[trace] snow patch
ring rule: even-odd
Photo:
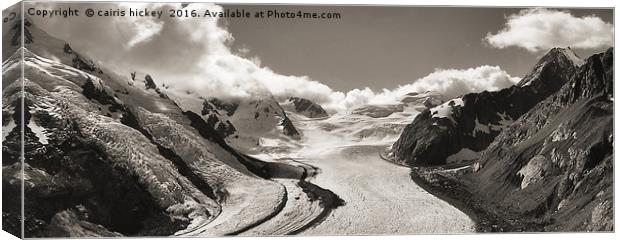
[[[487,134],[488,134],[492,131],[501,131],[506,128],[508,127],[514,122],[511,117],[504,112],[505,113],[498,113],[500,112],[496,113],[500,118],[500,120],[495,124],[489,123],[485,125],[486,124],[481,124],[476,116],[475,122],[475,126],[471,134],[474,137],[476,137],[477,133],[480,132]]]
[[[48,138],[46,129],[38,125],[35,121],[31,119],[29,123],[28,122],[28,126],[31,130],[36,136],[41,144],[48,144]]]
[[[521,185],[521,189],[525,188],[529,185],[538,181],[544,176],[545,172],[549,166],[549,163],[545,157],[541,155],[537,155],[530,160],[527,165],[520,169],[517,174],[523,178]]]
[[[432,116],[430,117],[435,118],[446,118],[450,119],[454,124],[456,122],[452,116],[454,112],[453,111],[454,107],[460,106],[464,106],[464,103],[462,98],[455,98],[445,103],[430,109]]]
[[[446,162],[449,163],[459,163],[463,161],[469,161],[474,160],[479,158],[481,154],[478,152],[476,152],[467,148],[462,148],[460,151],[447,157]]]
[[[577,56],[571,48],[564,48],[560,50],[575,66],[580,66],[584,64],[585,62],[584,60]]]
[[[2,126],[2,142],[4,142],[6,138],[13,129],[17,126],[12,118],[7,124],[7,125]]]
[[[472,136],[475,137],[477,132],[481,132],[487,134],[491,133],[490,132],[489,126],[487,125],[482,124],[479,122],[477,117],[476,116],[475,122],[475,126],[472,132]]]
[[[263,137],[259,138],[259,143],[261,146],[268,147],[280,146],[282,143],[283,142],[279,139]]]
[[[523,86],[521,87],[532,85],[530,84],[534,81],[532,80],[538,79],[538,75],[539,77],[541,73],[544,68],[542,67],[545,65],[537,65],[534,70],[531,74],[526,77],[529,78],[528,81],[520,85]]]
[[[28,65],[32,67],[37,68],[42,71],[49,75],[53,76],[62,77],[61,75],[53,73],[47,70],[58,71],[65,74],[73,76],[73,77],[80,76],[84,78],[99,79],[99,78],[91,74],[81,70],[61,63],[56,61],[39,56],[29,51],[25,53],[26,57],[25,57],[27,61],[24,62]]]
[[[17,59],[14,59],[10,58],[4,61],[2,65],[3,67],[3,71],[2,69],[3,76],[7,76],[4,74],[6,74],[10,71],[18,68],[22,65],[19,64],[22,62]]]
[[[498,113],[500,112],[496,113],[500,118],[500,121],[498,121],[498,124],[489,124],[490,129],[494,131],[501,131],[504,129],[508,128],[514,121],[511,117],[504,112],[505,113]]]

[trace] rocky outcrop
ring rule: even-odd
[[[65,43],[63,50],[65,54],[73,55],[72,62],[72,66],[78,69],[90,72],[97,73],[103,73],[103,72],[97,64],[92,61],[92,60],[82,56],[78,53],[73,50],[68,43]]]
[[[436,165],[446,163],[447,158],[463,150],[477,152],[486,149],[496,136],[505,128],[538,103],[554,93],[572,77],[578,66],[574,54],[571,49],[554,48],[539,60],[531,73],[524,77],[519,84],[496,92],[471,93],[448,101],[440,105],[425,110],[417,116],[412,123],[407,126],[398,140],[387,155],[389,159],[398,163],[412,165]]]
[[[236,129],[229,120],[225,119],[225,115],[229,117],[233,115],[235,111],[238,106],[237,104],[230,104],[222,103],[219,99],[215,98],[204,100],[202,109],[200,113],[203,117],[208,125],[215,129],[220,137],[225,138],[234,134],[238,131]]]
[[[305,116],[309,118],[318,118],[327,117],[328,113],[319,105],[307,99],[298,97],[290,97],[284,105],[291,104],[292,106],[292,110],[295,112]]]
[[[212,109],[210,110],[216,109],[220,111],[224,111],[225,115],[230,116],[232,116],[235,112],[239,106],[239,103],[235,102],[225,102],[217,98],[210,98],[207,100],[205,100],[205,109]]]
[[[84,216],[78,216],[74,210],[65,210],[54,215],[50,223],[46,228],[46,233],[45,235],[53,237],[85,238],[100,237],[123,237],[123,235],[119,233],[109,231],[102,226],[83,220]]]
[[[280,124],[282,126],[283,130],[283,134],[290,137],[294,139],[300,139],[300,134],[293,124],[293,123],[286,115]]]
[[[72,53],[74,54],[73,63],[73,67],[77,68],[78,69],[87,71],[92,72],[103,73],[103,72],[92,60],[85,58],[80,55],[76,53]]]
[[[144,74],[143,77],[144,76],[142,81],[136,82],[136,78],[138,78],[138,73],[134,72],[131,72],[130,75],[131,80],[127,82],[129,86],[136,86],[136,84],[138,84],[144,87],[144,90],[149,91],[154,91],[160,98],[165,99],[169,99],[169,96],[162,90],[158,87],[152,76],[148,74]],[[115,92],[119,92],[124,94],[128,94],[129,93],[127,89],[116,89]],[[163,89],[168,87],[168,86],[164,84],[162,84]]]
[[[154,82],[151,76],[147,74],[145,77],[144,81],[145,87],[147,90],[150,89],[157,89],[157,86]]]

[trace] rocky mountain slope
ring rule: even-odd
[[[281,104],[286,110],[300,114],[309,118],[320,118],[327,117],[328,113],[322,107],[322,106],[307,99],[299,97],[291,97]]]
[[[118,76],[78,53],[63,41],[52,37],[26,20],[25,29],[28,39],[23,49],[18,43],[22,33],[16,27],[11,34],[3,36],[3,44],[8,41],[15,43],[4,49],[14,54],[3,56],[3,187],[4,194],[3,220],[6,231],[19,235],[19,196],[21,185],[19,154],[22,113],[24,117],[25,165],[25,237],[64,236],[91,236],[179,235],[200,233],[208,235],[219,235],[237,232],[266,220],[281,208],[286,198],[286,190],[283,185],[263,178],[270,176],[269,164],[246,156],[234,149],[220,136],[219,131],[200,117],[199,113],[182,109],[156,83],[155,77],[144,75]],[[25,80],[19,80],[21,70],[19,62],[23,52]],[[22,106],[21,87],[22,83],[24,92]]]
[[[538,103],[554,93],[572,77],[577,68],[581,63],[570,48],[554,48],[544,55],[534,67],[531,73],[524,77],[519,84],[496,92],[471,93],[448,101],[440,105],[424,111],[416,117],[414,121],[405,128],[400,138],[393,146],[387,157],[398,163],[416,165],[433,165],[446,163],[449,157],[451,161],[469,160],[479,152],[485,149],[501,131]]]
[[[570,49],[553,49],[537,64],[534,71],[515,86],[495,93],[469,94],[444,104],[452,108],[450,112],[437,109],[439,114],[445,114],[446,118],[436,119],[432,110],[423,113],[405,130],[394,147],[394,156],[413,167],[412,177],[421,185],[468,211],[479,218],[479,231],[613,231],[613,48],[605,52],[593,55],[583,62],[565,53]],[[460,144],[476,151],[470,162],[444,164],[446,155],[439,152],[449,148],[451,152],[458,151],[449,144]],[[488,115],[512,115],[511,120],[486,127],[479,126],[484,111],[490,111]],[[516,98],[516,93],[529,94],[543,92],[549,93],[548,97],[536,103],[528,110],[523,109],[529,105],[528,99]],[[446,122],[458,126],[471,126],[463,131],[453,127],[444,127]],[[464,138],[473,143],[458,141],[471,130],[471,137]],[[492,106],[479,103],[483,99],[496,105]],[[472,136],[481,132],[487,133],[482,138]],[[529,86],[541,86],[534,93]],[[491,126],[503,126],[493,132]],[[496,108],[511,105],[511,108],[501,109]],[[478,106],[473,111],[467,105]],[[433,164],[435,167],[422,167],[426,164]],[[444,157],[434,161],[433,157]],[[500,116],[501,121],[508,120]]]
[[[475,173],[462,177],[469,189],[496,205],[497,209],[506,209],[509,213],[528,216],[540,220],[546,231],[613,231],[613,48],[604,53],[593,55],[576,72],[573,78],[556,93],[538,104],[497,136],[474,166]]]

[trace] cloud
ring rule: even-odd
[[[238,52],[231,51],[230,45],[235,39],[217,18],[134,18],[130,17],[98,18],[94,17],[70,21],[63,19],[53,19],[37,22],[47,31],[60,38],[68,41],[73,48],[94,58],[121,75],[136,71],[150,74],[158,84],[164,84],[171,86],[170,90],[184,93],[187,89],[204,97],[246,97],[257,94],[269,93],[282,98],[293,96],[308,98],[322,105],[331,112],[344,111],[363,104],[395,103],[408,92],[432,91],[453,97],[470,92],[477,92],[485,90],[497,90],[511,85],[518,80],[496,66],[483,66],[467,69],[438,69],[434,72],[409,84],[392,89],[386,89],[376,92],[369,88],[354,89],[347,92],[336,91],[324,84],[305,76],[291,76],[279,74],[265,66],[261,66],[259,57],[250,58],[251,48],[245,48]],[[108,3],[97,3],[97,5],[86,4],[78,6],[83,8],[108,9],[148,8],[152,10],[163,10],[182,7],[178,4],[173,6],[165,4],[131,3],[118,4]],[[188,5],[186,9],[194,9],[198,12],[223,10],[219,5],[201,3]]]
[[[565,47],[569,46],[573,48],[590,49],[609,46],[613,46],[613,25],[602,20],[595,16],[575,17],[570,12],[544,9],[529,9],[523,10],[516,14],[508,16],[504,27],[495,34],[489,32],[483,40],[495,48],[503,48],[514,46],[524,48],[531,52],[544,51],[554,47]]]
[[[217,25],[217,21],[209,19],[173,18],[165,16],[160,19],[143,17],[87,17],[82,15],[78,17],[66,18],[32,18],[35,24],[54,36],[69,42],[73,48],[81,53],[89,56],[119,74],[128,76],[133,71],[148,73],[154,76],[156,81],[162,81],[172,84],[176,82],[193,81],[205,72],[208,66],[198,65],[206,56],[227,55],[227,44],[234,39],[226,30]],[[51,9],[63,8],[109,10],[145,9],[161,11],[166,15],[169,9],[180,8],[180,4],[126,3],[65,3],[37,2],[40,8]],[[219,5],[205,4],[195,5],[195,9],[220,9]]]
[[[449,98],[456,97],[467,93],[487,91],[496,91],[510,86],[518,82],[520,78],[511,76],[506,72],[497,66],[489,66],[485,65],[474,68],[464,69],[438,69],[424,77],[416,80],[413,83],[401,86],[394,89],[383,89],[383,91],[376,93],[367,88],[362,90],[356,89],[343,94],[343,98],[344,108],[355,106],[362,104],[384,104],[395,103],[401,99],[405,94],[413,92],[422,92],[429,91],[441,94]]]
[[[430,91],[440,93],[450,97],[454,97],[468,93],[474,92],[491,91],[496,91],[510,86],[518,82],[521,78],[517,77],[512,77],[498,66],[491,66],[485,65],[474,68],[464,69],[438,69],[434,72],[418,80],[411,84],[400,87],[396,91],[402,94],[410,92],[417,92]]]

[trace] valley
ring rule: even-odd
[[[23,230],[24,237],[68,237],[173,236],[192,237],[231,236],[431,234],[470,233],[480,231],[613,231],[613,47],[583,59],[570,48],[552,48],[535,63],[528,75],[504,88],[455,94],[415,88],[401,88],[374,102],[362,101],[333,106],[321,99],[289,92],[275,93],[259,83],[243,93],[205,92],[172,84],[159,75],[138,70],[116,72],[97,60],[81,54],[66,41],[52,36],[26,18],[3,36],[2,128],[3,162],[3,229],[17,236]]]
[[[299,116],[293,117],[293,122],[303,134],[300,148],[291,152],[289,156],[278,155],[285,159],[290,158],[298,162],[316,167],[318,172],[307,180],[338,195],[346,203],[333,209],[329,215],[314,225],[298,233],[302,235],[355,235],[464,233],[474,231],[474,223],[467,215],[419,187],[411,180],[409,168],[391,163],[380,158],[380,153],[385,150],[397,135],[378,138],[369,135],[367,139],[354,137],[355,130],[361,125],[372,126],[372,122],[378,120],[371,117],[352,115],[356,123],[348,125],[351,120],[348,116],[320,119],[309,119]],[[407,119],[397,113],[387,120],[402,121]],[[297,208],[294,215],[301,215],[308,213],[309,209]],[[325,125],[336,125],[335,129],[324,130]]]

